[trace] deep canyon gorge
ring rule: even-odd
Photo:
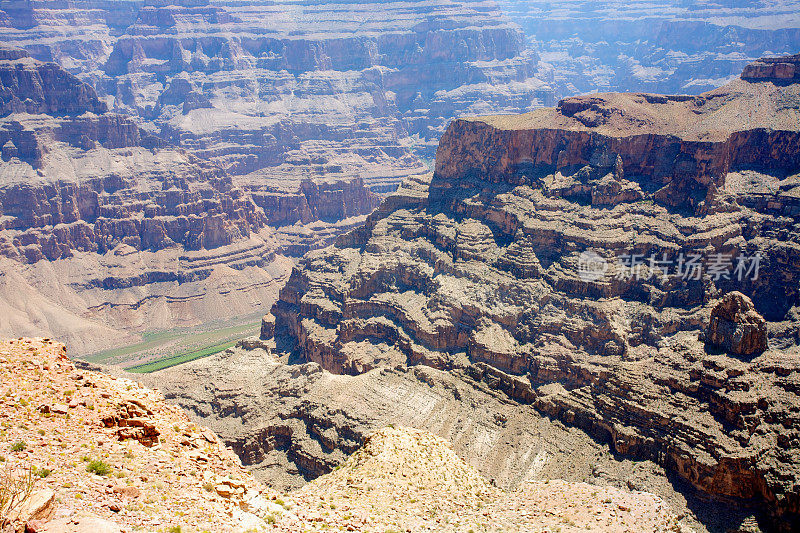
[[[246,520],[272,530],[471,531],[640,530],[718,532],[796,531],[800,523],[800,4],[791,1],[579,2],[539,0],[358,2],[235,0],[14,0],[0,6],[0,337],[0,371],[23,375],[27,394],[62,394],[64,406],[9,389],[0,399],[3,433],[39,440],[24,415],[47,427],[78,412],[96,434],[90,451],[129,458],[107,441],[135,441],[181,466],[173,472],[191,480],[194,497],[220,505],[222,520]],[[260,335],[201,346],[188,359],[143,370],[124,350],[170,331],[260,320]],[[105,505],[102,517],[125,522],[145,507]],[[147,491],[154,473],[128,481]],[[96,353],[114,348],[120,359],[91,359]],[[207,480],[202,470],[211,464],[221,475]],[[95,401],[117,411],[95,413]]]

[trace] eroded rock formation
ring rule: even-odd
[[[259,516],[271,510],[267,501],[278,496],[255,480],[242,466],[236,455],[207,428],[193,423],[184,412],[165,401],[162,395],[133,381],[78,369],[66,355],[66,346],[48,339],[0,339],[0,415],[4,421],[13,421],[0,437],[4,459],[0,468],[4,491],[0,514],[0,525],[4,532],[27,532],[119,533],[136,529],[153,530],[165,527],[223,532],[242,531],[251,527],[267,527]],[[211,487],[232,485],[240,489],[226,495],[210,491]],[[146,510],[145,501],[156,502],[163,516]],[[13,443],[20,443],[15,450],[9,451]],[[18,503],[10,506],[9,495]],[[26,499],[26,486],[31,489]]]
[[[769,80],[775,82],[796,82],[800,77],[800,54],[788,57],[770,58],[762,58],[755,62],[747,66],[742,74],[742,79],[757,80]]]
[[[678,493],[661,468],[649,460],[633,462],[616,457],[609,449],[579,430],[538,414],[528,403],[511,401],[506,393],[519,380],[496,370],[443,371],[424,366],[375,369],[357,376],[333,375],[315,363],[287,364],[276,360],[268,343],[246,338],[238,348],[139,378],[159,387],[169,399],[215,430],[237,453],[259,479],[278,489],[296,489],[326,473],[341,471],[340,465],[363,445],[372,433],[389,425],[405,425],[429,431],[452,442],[456,454],[512,497],[531,483],[543,483],[555,479],[624,489],[650,492],[664,499],[674,514],[685,514],[680,524],[704,531],[689,508],[695,508],[705,519],[721,511],[723,507],[701,502],[695,495]],[[741,521],[752,515],[752,510],[744,508],[731,514]],[[302,492],[326,485],[325,477]],[[415,477],[407,470],[403,480]]]
[[[736,291],[724,295],[718,304],[712,309],[709,324],[706,333],[706,341],[710,344],[722,348],[731,353],[743,355],[761,354],[768,348],[767,329],[767,324],[763,317],[757,313],[750,298]]]
[[[164,138],[218,164],[234,174],[247,174],[258,182],[334,177],[350,180],[361,176],[373,191],[393,190],[402,177],[425,168],[414,153],[430,159],[445,125],[455,115],[494,112],[521,112],[551,100],[549,87],[534,78],[536,56],[526,51],[522,32],[492,3],[476,1],[351,2],[344,4],[323,1],[303,6],[291,1],[186,2],[152,5],[138,1],[100,2],[81,0],[68,5],[29,6],[24,23],[7,10],[0,26],[0,38],[27,48],[35,58],[59,63],[92,85],[111,108],[141,118]]]
[[[639,526],[655,531],[682,532],[685,523],[662,499],[648,493],[583,483],[530,481],[518,490],[504,492],[455,453],[448,441],[417,429],[393,426],[375,430],[340,469],[293,493],[278,492],[255,480],[243,467],[236,455],[207,427],[191,422],[186,413],[135,381],[77,368],[66,356],[66,347],[49,339],[0,339],[0,415],[6,424],[0,439],[3,448],[0,526],[4,532],[118,533],[134,530],[156,531],[163,529],[234,533],[265,529],[282,533],[340,531],[440,530],[477,529],[495,533],[519,533],[555,528],[560,524],[608,532]],[[157,434],[156,445],[118,438],[141,422]]]
[[[432,159],[437,140],[452,115],[524,111],[550,100],[550,90],[532,76],[537,58],[525,50],[523,34],[492,3],[443,1],[390,4],[378,2],[296,4],[292,2],[161,2],[80,0],[69,3],[24,3],[0,6],[0,40],[25,48],[38,63],[18,50],[3,48],[2,112],[9,115],[0,129],[0,154],[7,169],[6,218],[0,224],[15,232],[2,243],[3,255],[35,265],[0,281],[0,292],[29,294],[30,312],[14,302],[9,308],[27,317],[0,329],[14,335],[52,335],[64,339],[77,354],[97,344],[77,328],[94,330],[93,337],[108,339],[111,332],[98,333],[95,322],[134,331],[197,324],[218,318],[253,314],[257,306],[276,300],[276,280],[283,279],[292,260],[270,255],[299,256],[358,226],[403,177],[429,171],[425,159]],[[108,255],[118,245],[131,246],[143,264],[130,271],[129,247]],[[43,260],[67,259],[71,266],[37,264]],[[183,266],[165,268],[163,255]],[[105,290],[111,287],[125,297],[109,296]],[[59,117],[58,125],[35,117]],[[102,254],[75,260],[75,253]],[[219,304],[234,295],[232,308]],[[79,281],[62,286],[78,272]],[[69,315],[69,328],[60,317]]]
[[[800,84],[748,77],[696,97],[641,94],[604,94],[566,99],[557,106],[517,117],[504,116],[454,121],[440,142],[434,176],[408,182],[368,219],[366,226],[341,238],[335,246],[308,254],[296,269],[273,309],[278,347],[294,344],[297,355],[335,373],[359,374],[376,367],[420,364],[490,376],[510,397],[607,442],[620,454],[655,460],[703,492],[740,501],[758,501],[783,525],[794,523],[800,513],[800,481],[795,441],[798,437],[798,294],[800,129],[796,117]],[[711,309],[732,290],[745,294],[765,320],[771,348],[745,362],[734,353],[710,354],[698,337],[712,319],[727,316]],[[734,316],[734,324],[757,329],[724,346],[733,352],[764,347],[763,327],[744,305],[746,320]]]

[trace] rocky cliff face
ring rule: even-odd
[[[144,132],[128,117],[107,112],[92,88],[53,64],[40,63],[17,51],[15,60],[8,54],[0,63],[0,77],[7,113],[0,121],[2,160],[0,164],[0,239],[2,306],[9,316],[1,324],[7,334],[56,333],[73,342],[75,351],[96,349],[124,339],[111,328],[133,332],[152,327],[172,327],[172,320],[189,324],[214,319],[214,307],[203,309],[213,299],[230,302],[229,310],[241,314],[252,313],[263,300],[274,298],[275,284],[287,270],[289,261],[276,255],[282,248],[262,208],[223,170]],[[316,197],[307,202],[317,209],[328,204]],[[221,278],[224,270],[229,276],[225,283]]]
[[[3,116],[13,113],[44,114],[54,115],[79,114],[88,111],[95,113],[102,113],[106,111],[106,107],[89,87],[54,64],[42,64],[30,58],[21,49],[0,48],[0,106],[0,112]]]
[[[558,95],[563,96],[594,91],[647,91],[663,93],[696,94],[714,88],[737,76],[749,62],[764,55],[791,54],[800,51],[800,19],[797,1],[763,0],[756,2],[742,0],[710,1],[656,2],[635,0],[623,3],[600,1],[586,3],[534,0],[501,0],[500,5],[524,29],[530,45],[542,58],[541,77],[549,82]]]
[[[549,89],[532,77],[536,58],[525,50],[523,34],[492,3],[443,1],[390,4],[371,2],[298,6],[295,2],[161,2],[80,0],[67,3],[18,2],[0,6],[0,40],[24,47],[40,63],[4,47],[0,103],[8,118],[0,130],[0,143],[7,179],[5,216],[0,225],[16,233],[2,241],[3,255],[37,266],[6,282],[6,291],[60,296],[44,306],[70,309],[72,326],[51,328],[57,318],[30,317],[5,331],[13,335],[45,334],[62,337],[79,354],[86,343],[74,333],[83,315],[134,331],[204,322],[224,311],[247,315],[276,298],[275,278],[282,279],[290,261],[270,254],[298,255],[330,243],[339,235],[357,226],[405,176],[429,171],[418,155],[432,160],[437,140],[453,114],[526,111],[549,97]],[[145,253],[140,271],[109,272],[131,261],[126,251],[112,257],[107,253],[121,244]],[[233,275],[240,304],[221,308],[227,275]],[[123,298],[109,298],[103,291],[76,305],[99,286],[127,289]],[[61,290],[74,269],[82,273],[75,287]],[[38,265],[38,260],[59,258],[73,265]],[[182,269],[161,267],[163,254]],[[60,118],[57,126],[50,122],[22,114]],[[159,312],[138,312],[158,300]],[[233,273],[211,272],[225,265],[235,265]],[[104,274],[99,278],[89,273],[96,265]],[[146,153],[159,149],[155,164]]]
[[[797,521],[800,492],[793,442],[797,419],[798,273],[800,131],[795,116],[800,85],[745,75],[743,79],[693,98],[641,94],[604,94],[565,99],[556,107],[517,117],[494,117],[454,121],[439,144],[436,171],[431,179],[411,181],[369,218],[365,227],[341,238],[336,246],[308,254],[283,290],[274,310],[277,345],[295,344],[296,354],[333,372],[357,374],[378,367],[420,363],[444,369],[486,369],[517,376],[498,385],[512,398],[607,442],[620,454],[654,460],[705,493],[742,502],[756,501],[784,527]],[[711,320],[725,314],[712,311],[719,298],[735,289],[753,300],[753,317],[738,323],[768,330],[769,349],[725,351],[736,344],[736,328],[715,328],[724,339],[699,340]]]

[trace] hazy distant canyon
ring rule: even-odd
[[[716,0],[658,1],[636,0],[620,2],[602,0],[589,2],[529,0],[502,0],[501,4],[508,14],[525,32],[530,48],[536,50],[541,59],[540,77],[548,83],[558,97],[597,91],[645,91],[669,94],[696,94],[718,87],[738,75],[747,63],[758,57],[797,53],[800,40],[800,3],[792,0]]]

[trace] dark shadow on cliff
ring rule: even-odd
[[[673,488],[685,498],[687,506],[692,512],[700,523],[708,529],[709,533],[721,533],[761,531],[779,531],[758,507],[755,501],[744,502],[731,500],[713,499],[708,495],[699,491],[673,471],[668,469],[666,472],[668,481],[672,484]]]

